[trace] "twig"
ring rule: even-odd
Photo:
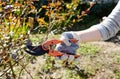
[[[46,36],[44,41],[46,41],[48,38],[48,36],[54,25],[55,20],[55,16],[49,24],[48,29],[46,32]],[[51,15],[52,17],[52,14]]]
[[[50,32],[54,25],[55,19],[56,17],[54,15],[53,19],[51,18],[53,15],[54,14],[51,14],[49,20],[49,25],[47,29],[49,30],[46,31],[46,35],[44,39],[45,42],[48,38]],[[54,7],[50,7],[50,10],[56,10],[52,8]],[[52,0],[52,3],[56,2],[54,1],[56,0]],[[52,21],[50,20],[52,19]]]
[[[9,68],[5,70],[3,74],[0,75],[1,78],[6,72],[10,70],[10,66]],[[11,66],[15,66],[18,62],[16,62]],[[23,57],[18,60],[19,61],[23,59],[25,55]]]
[[[9,63],[11,71],[12,71],[12,75],[14,79],[16,79],[16,75],[15,75],[13,67],[11,61]]]
[[[22,68],[30,75],[31,79],[33,79],[32,75],[30,73],[26,68],[27,65],[23,65],[19,63]]]
[[[18,79],[20,79],[20,76],[22,72],[24,69],[21,69],[19,74]]]

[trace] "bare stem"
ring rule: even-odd
[[[1,74],[0,77],[2,77],[6,72],[10,70],[10,67],[4,71],[5,72]],[[22,60],[25,56],[25,55],[18,60],[18,61]],[[11,64],[12,67],[16,65],[18,62],[15,62],[12,66]]]
[[[14,79],[16,79],[16,75],[15,75],[13,67],[11,61],[9,63],[11,71],[12,71],[12,75]]]
[[[24,65],[19,63],[22,68],[30,75],[31,79],[33,79],[32,75],[30,73],[26,68],[27,65]]]

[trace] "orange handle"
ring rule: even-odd
[[[55,57],[58,56],[62,56],[64,54],[60,52],[55,50],[49,50],[49,53],[48,54]]]
[[[55,39],[47,41],[46,42],[42,44],[42,48],[45,50],[48,50],[49,49],[51,45],[55,45],[63,42],[63,41]]]
[[[64,55],[64,53],[54,50],[49,50],[49,53],[47,53],[51,56],[54,56],[55,57]],[[78,55],[74,55],[75,58],[81,57]],[[70,54],[65,53],[69,56]]]
[[[69,42],[76,43],[79,41],[73,38],[69,40],[71,41]]]
[[[48,50],[49,49],[51,45],[55,45],[61,43],[63,43],[63,41],[55,39],[47,41],[46,42],[42,44],[42,48],[45,50]],[[71,42],[74,43],[78,42],[78,40],[77,40],[73,38],[74,39],[70,39]]]

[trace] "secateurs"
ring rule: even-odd
[[[46,54],[46,53],[50,55],[50,56],[59,57],[64,55],[65,54],[69,55],[68,56],[72,54],[68,53],[64,53],[56,50],[54,50],[54,46],[58,44],[63,43],[63,41],[55,39],[51,39],[53,40],[49,40],[44,43],[41,45],[36,46],[28,45],[26,47],[25,51],[30,54],[36,56],[40,56]],[[74,39],[70,39],[70,40],[72,43],[76,43],[78,41]],[[75,54],[74,57],[77,58],[80,56]]]

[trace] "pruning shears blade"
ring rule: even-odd
[[[36,56],[40,56],[45,54],[50,51],[48,50],[44,50],[42,47],[42,45],[36,46],[29,45],[27,46],[26,47],[25,51],[30,54]]]

